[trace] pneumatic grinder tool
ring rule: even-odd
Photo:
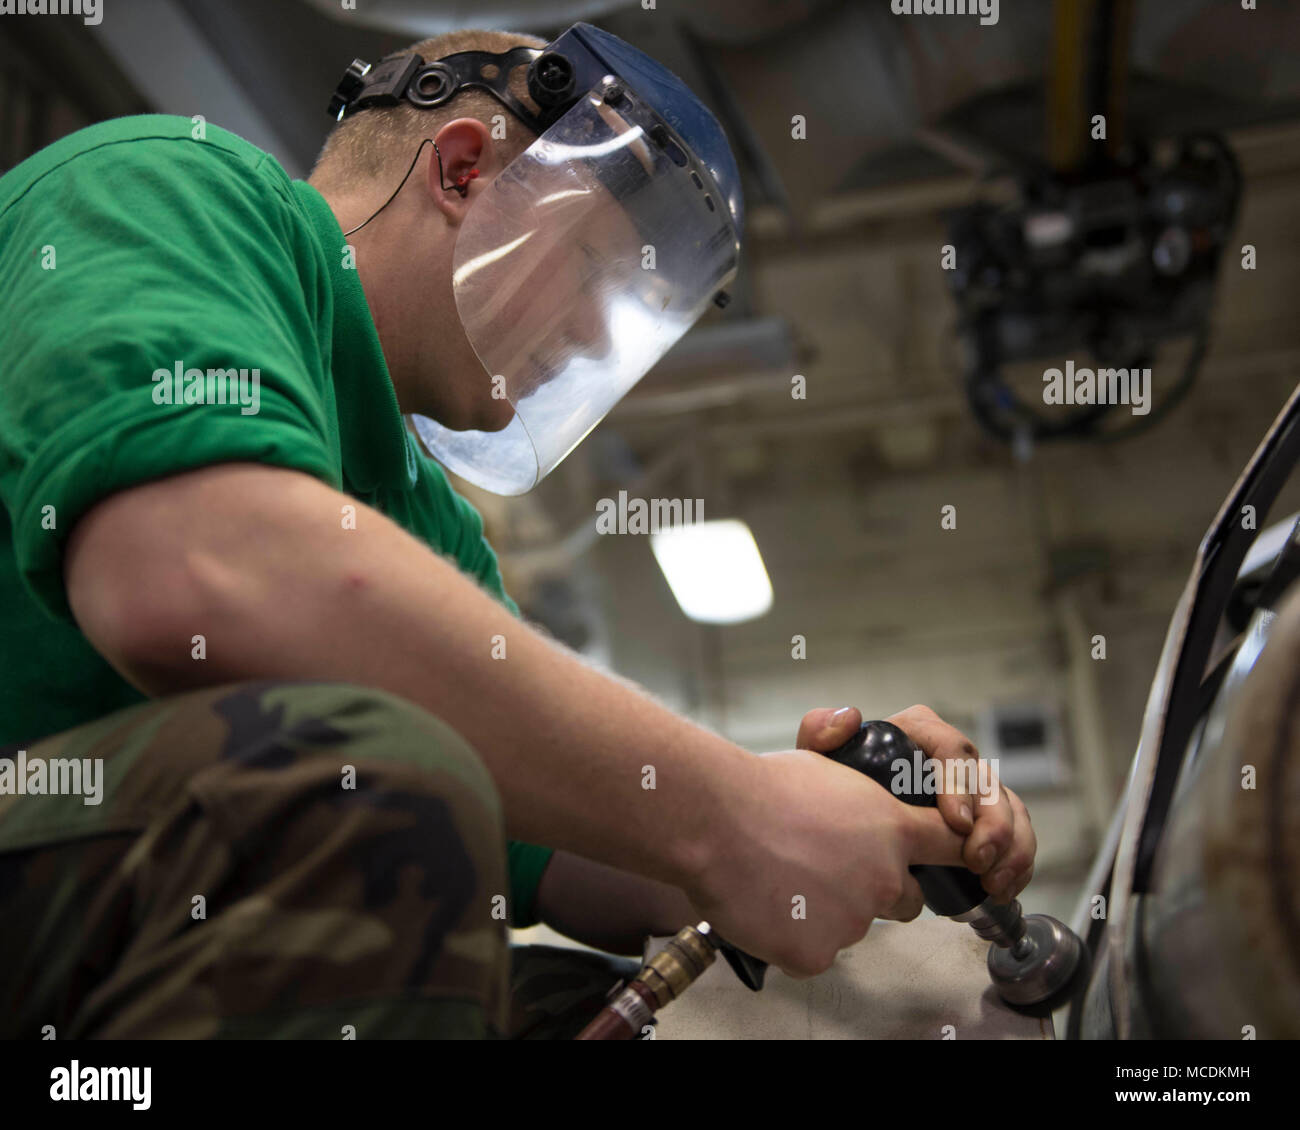
[[[1074,978],[1085,963],[1085,949],[1076,935],[1059,920],[1042,914],[1023,915],[1017,899],[1005,905],[996,904],[982,886],[979,875],[961,866],[915,865],[909,869],[922,889],[926,906],[936,914],[969,924],[980,937],[991,942],[986,964],[997,993],[1010,1005],[1047,1007],[1067,996]],[[885,721],[865,721],[855,736],[826,756],[871,778],[906,804],[936,807],[938,797],[924,788],[924,754],[899,727]],[[740,978],[750,989],[761,989],[767,964],[716,938],[714,942]],[[898,762],[908,765],[908,773],[894,773]],[[896,788],[899,778],[910,785],[904,792]]]
[[[1038,914],[1023,916],[1017,900],[1000,906],[984,891],[978,875],[962,866],[915,865],[909,868],[922,890],[926,905],[936,914],[969,924],[980,937],[991,942],[987,960],[990,977],[1004,1002],[1043,1013],[1067,999],[1086,976],[1087,952],[1075,934],[1055,918]],[[631,1039],[644,1035],[655,1012],[681,995],[722,953],[744,985],[756,991],[763,987],[767,964],[727,942],[706,923],[685,927],[627,984],[621,982],[610,992],[607,1005],[578,1036],[579,1040]],[[924,789],[924,754],[901,729],[885,721],[866,722],[852,739],[826,756],[871,778],[906,804],[936,807],[937,797]],[[900,760],[912,767],[907,790],[896,789],[894,769]]]

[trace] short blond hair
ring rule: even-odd
[[[461,117],[475,117],[487,124],[496,113],[504,114],[507,122],[506,140],[494,142],[508,161],[534,141],[536,135],[489,92],[473,88],[459,92],[448,103],[434,109],[420,109],[404,101],[397,106],[373,107],[348,115],[328,136],[309,179],[319,191],[342,193],[364,191],[378,182],[385,186],[400,179],[409,166],[421,141],[432,136],[446,123]],[[460,30],[422,41],[400,51],[399,55],[419,54],[427,63],[463,51],[505,52],[516,46],[545,47],[547,41],[525,34],[487,30]],[[533,113],[539,110],[527,93],[525,66],[516,66],[509,79],[511,92]]]

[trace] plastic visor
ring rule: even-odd
[[[506,399],[515,414],[501,431],[453,431],[426,417],[414,416],[415,428],[432,454],[453,472],[494,494],[515,495],[528,491],[556,466],[690,327],[735,275],[740,244],[728,208],[683,145],[660,146],[647,134],[653,118],[633,95],[614,109],[593,90],[495,178],[465,216],[453,258],[453,289],[459,317],[484,369],[484,394]]]

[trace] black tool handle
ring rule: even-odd
[[[826,754],[829,758],[865,774],[905,803],[917,806],[937,806],[937,795],[926,791],[925,755],[900,728],[885,720],[865,721],[857,733],[842,746]],[[921,887],[927,906],[938,915],[948,917],[971,910],[987,897],[978,876],[966,868],[951,866],[915,865],[909,868]],[[743,983],[755,991],[762,988],[767,964],[717,938],[721,952]]]
[[[886,721],[868,721],[849,741],[826,756],[868,776],[905,803],[916,806],[937,806],[937,795],[926,789],[926,756],[900,728]],[[909,869],[920,885],[928,907],[938,915],[949,917],[969,911],[987,898],[978,875],[963,866],[914,865]]]

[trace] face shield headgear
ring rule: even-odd
[[[413,424],[429,451],[451,471],[493,493],[518,496],[532,488],[569,453],[714,302],[723,306],[737,270],[743,207],[735,161],[716,119],[674,74],[615,36],[579,22],[542,50],[521,47],[505,53],[463,52],[426,65],[418,56],[396,56],[372,68],[354,62],[330,107],[339,117],[354,109],[406,100],[418,106],[440,106],[465,86],[487,89],[540,136],[485,187],[464,217],[453,253],[453,291],[460,320],[484,370],[484,394],[508,401],[514,415],[501,431],[456,431],[416,414]],[[511,70],[528,63],[528,90],[542,114],[534,115],[508,89]]]

